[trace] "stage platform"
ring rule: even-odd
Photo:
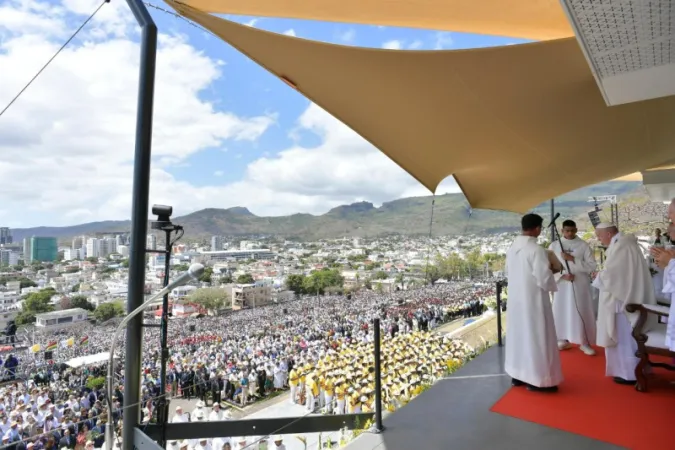
[[[450,377],[440,381],[401,409],[384,418],[385,431],[381,434],[364,433],[346,447],[347,450],[422,450],[472,450],[481,449],[504,450],[610,450],[626,448],[508,416],[490,411],[493,406],[511,388],[510,379],[504,372],[504,348],[493,346]],[[532,393],[532,395],[563,395],[557,394],[546,394]],[[631,387],[620,386],[631,391]]]

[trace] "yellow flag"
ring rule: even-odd
[[[31,347],[30,348],[31,353],[36,353],[40,351],[41,350],[41,346],[38,344],[36,344]]]
[[[66,340],[66,346],[68,347],[72,347],[74,344],[74,338],[72,337]]]

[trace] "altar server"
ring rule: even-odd
[[[656,304],[655,296],[648,265],[634,235],[620,233],[613,223],[601,223],[596,228],[596,236],[607,249],[604,269],[598,274],[593,284],[600,292],[597,327],[597,344],[605,348],[606,364],[606,375],[613,378],[616,383],[634,385],[636,381],[635,370],[639,360],[636,356],[637,344],[632,335],[632,329],[638,318],[637,313],[628,313],[625,308],[628,303],[645,304]],[[646,332],[654,325],[651,321],[645,325]]]
[[[560,241],[553,242],[550,248],[562,263],[563,267],[563,273],[556,275],[558,290],[554,295],[553,306],[553,313],[558,341],[558,349],[563,350],[571,348],[571,344],[576,344],[586,355],[594,355],[595,351],[592,347],[595,343],[596,328],[590,276],[597,268],[590,246],[576,235],[577,229],[575,222],[571,220],[565,220],[562,224],[562,235]]]
[[[526,385],[529,390],[544,392],[555,392],[559,383],[563,382],[563,377],[549,292],[555,292],[557,288],[548,255],[545,249],[537,244],[537,237],[541,234],[543,218],[535,214],[526,214],[521,221],[522,235],[516,238],[506,255],[506,268],[508,280],[509,302],[507,313],[507,320],[505,370],[512,378],[512,385],[517,386]]]

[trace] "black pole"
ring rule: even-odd
[[[131,312],[144,302],[146,251],[145,253],[148,221],[149,187],[151,168],[151,154],[154,92],[157,43],[157,27],[147,9],[141,0],[126,0],[130,9],[142,30],[141,41],[135,147],[133,186],[131,243],[130,247],[127,313]],[[129,321],[126,332],[125,377],[125,389],[123,423],[123,448],[133,448],[135,429],[139,425],[140,413],[140,377],[142,353],[142,314]]]
[[[166,398],[167,380],[167,375],[166,370],[169,353],[168,346],[168,326],[169,304],[169,294],[167,293],[163,298],[160,334],[161,354],[160,379],[160,392],[157,409],[158,409],[158,415],[157,420],[161,427],[161,436],[158,443],[162,448],[166,447],[166,427],[169,417],[169,403]],[[169,284],[170,266],[170,260],[172,251],[171,238],[172,228],[165,230],[165,257],[163,287],[165,287]],[[175,392],[170,393],[175,397]]]
[[[497,326],[498,342],[498,346],[503,346],[502,327],[502,303],[501,299],[502,289],[502,282],[497,280],[496,286],[497,314]]]
[[[380,318],[375,318],[373,324],[374,330],[374,354],[375,376],[375,426],[374,431],[378,433],[383,431],[384,429],[382,418],[382,399],[381,392],[382,388],[381,383],[381,351],[380,346],[381,342],[380,329]]]
[[[553,197],[550,201],[550,209],[551,221],[552,223],[555,217],[555,200]],[[553,230],[551,230],[550,241],[551,245],[555,240],[555,236]]]

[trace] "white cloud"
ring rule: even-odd
[[[0,119],[0,203],[6,212],[0,215],[0,222],[13,225],[58,224],[71,222],[67,212],[78,211],[79,221],[129,217],[137,91],[139,49],[133,18],[122,1],[103,5],[100,18],[93,21],[85,42],[74,40],[52,63]],[[159,40],[154,116],[152,195],[173,190],[165,185],[173,182],[166,171],[167,166],[178,165],[191,155],[207,148],[219,147],[224,140],[256,140],[274,121],[273,117],[240,118],[199,98],[220,75],[220,62],[208,57],[193,47],[182,36],[161,34]],[[97,3],[71,0],[55,5],[25,1],[4,3],[0,9],[0,63],[3,68],[0,86],[0,105],[4,106],[54,53],[63,41],[63,30],[70,30],[85,18],[81,15],[74,15],[74,11],[89,15]],[[190,205],[188,199],[178,197],[170,200]]]
[[[454,42],[453,38],[451,33],[447,32],[437,32],[435,35],[435,42],[434,49],[439,50],[446,49],[452,46]]]
[[[289,36],[296,37],[296,33],[294,29],[289,29],[282,33],[285,35]]]
[[[418,49],[422,47],[423,43],[421,40],[414,40],[408,47],[409,49],[414,50]]]
[[[219,177],[224,175],[224,171],[220,170],[218,170],[214,172],[214,176],[218,176]]]
[[[402,42],[399,40],[391,40],[384,43],[383,43],[382,47],[385,49],[400,50],[402,47]]]
[[[92,221],[130,218],[138,56],[137,32],[123,2],[113,2],[103,7],[112,9],[110,22],[91,29],[86,43],[73,42],[0,119],[0,226],[65,225]],[[249,164],[238,182],[199,187],[173,176],[189,156],[209,148],[224,150],[227,140],[255,140],[276,120],[272,115],[244,118],[217,109],[200,97],[227,66],[196,49],[180,35],[161,35],[157,71],[150,203],[173,204],[177,215],[208,207],[247,206],[258,215],[276,215],[300,212],[321,213],[340,204],[366,200],[377,204],[405,196],[430,194],[427,190],[376,149],[316,105],[310,104],[299,118],[294,132],[319,136],[320,144],[303,147],[298,143],[274,156],[261,148],[263,156]],[[0,89],[0,105],[4,106],[59,46],[72,23],[73,0],[54,6],[20,0],[25,3],[4,3],[0,8],[0,67],[4,67]],[[457,192],[457,187],[451,179],[443,183],[437,192]],[[242,159],[242,152],[219,153],[218,158]],[[85,2],[76,8],[89,12]],[[213,165],[223,167],[223,161],[214,160]],[[206,170],[218,177],[221,170]]]
[[[256,23],[260,20],[258,18],[254,18],[245,23],[245,25],[251,27],[255,27]]]
[[[338,39],[346,43],[353,43],[356,37],[356,31],[353,29],[349,29],[349,30],[342,32],[338,35]]]

